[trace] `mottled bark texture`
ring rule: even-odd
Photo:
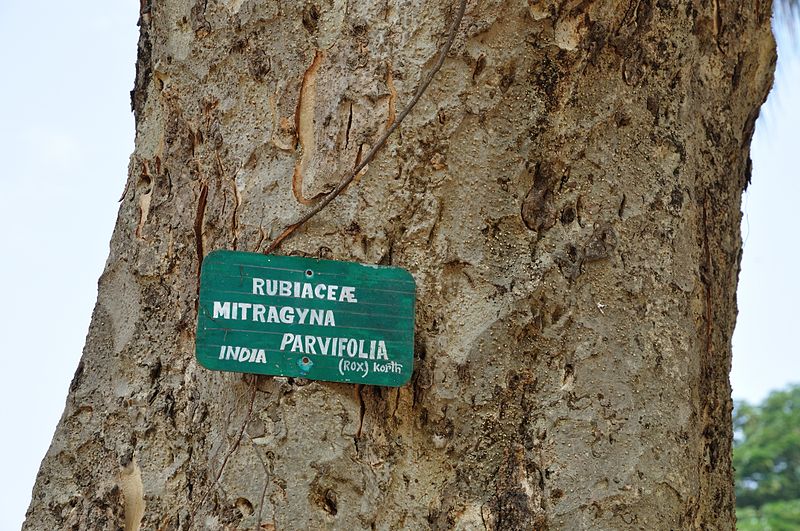
[[[748,150],[755,119],[771,81],[775,55],[769,24],[770,2],[712,0],[470,1],[458,39],[433,85],[368,170],[337,200],[283,244],[279,252],[403,266],[418,280],[416,369],[411,383],[400,390],[213,372],[198,367],[193,354],[198,271],[203,255],[218,248],[258,251],[338,181],[408,101],[436,54],[456,5],[440,0],[346,1],[167,0],[143,5],[134,104],[137,121],[136,147],[87,343],[50,450],[42,463],[25,529],[389,529],[732,529],[733,523],[729,366],[740,250],[740,197],[749,177]]]

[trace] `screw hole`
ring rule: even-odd
[[[306,278],[307,277],[312,277],[313,275],[313,271],[309,269],[305,271]]]
[[[307,357],[303,357],[302,360],[303,364],[307,364],[310,363],[310,359]]]

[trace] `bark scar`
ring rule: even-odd
[[[345,134],[345,148],[346,150],[349,146],[350,132],[352,124],[353,110],[353,106],[351,101],[349,104],[348,119]]]
[[[720,41],[720,36],[722,28],[722,20],[720,8],[719,4],[719,0],[713,0],[713,29],[715,38],[715,42],[718,50],[724,55],[724,52],[721,46]]]
[[[303,179],[309,163],[313,158],[315,150],[315,141],[314,136],[315,128],[314,117],[316,97],[316,76],[324,55],[321,50],[317,50],[311,64],[304,74],[295,114],[295,126],[297,133],[297,139],[301,148],[301,154],[295,166],[292,181],[292,188],[296,200],[303,205],[312,205],[323,193],[309,199],[303,196]]]
[[[204,258],[203,232],[204,216],[207,202],[208,188],[207,184],[203,183],[201,187],[195,219],[194,226],[194,231],[198,264],[197,268],[198,288],[198,294],[199,292],[199,281],[202,263]]]
[[[387,62],[386,84],[389,91],[388,105],[387,118],[385,126],[388,129],[394,122],[396,118],[396,107],[397,93],[393,79],[392,66],[391,62]]]

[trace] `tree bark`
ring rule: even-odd
[[[199,269],[204,255],[216,248],[259,251],[351,169],[409,99],[434,59],[457,5],[439,0],[294,2],[242,0],[143,0],[136,83],[132,98],[137,121],[136,147],[83,357],[73,379],[65,410],[38,476],[24,529],[634,529],[733,529],[735,516],[731,466],[730,346],[741,243],[739,231],[741,194],[749,179],[749,146],[757,113],[771,83],[775,57],[768,1],[640,0],[633,2],[471,1],[446,63],[419,104],[367,170],[335,201],[284,243],[278,252],[406,267],[417,280],[415,371],[410,385],[395,389],[212,372],[199,367],[193,356]]]

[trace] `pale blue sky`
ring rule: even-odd
[[[6,427],[0,443],[0,470],[5,472],[0,492],[0,530],[19,528],[27,508],[34,479],[64,405],[68,386],[79,359],[96,295],[96,283],[108,254],[108,245],[133,146],[133,122],[128,94],[132,87],[136,49],[138,1],[114,2],[87,0],[81,3],[0,0],[0,103],[0,215],[2,259],[0,263],[0,328],[5,345],[0,374],[0,426]],[[766,120],[759,120],[753,150],[753,182],[746,196],[745,250],[740,287],[740,318],[734,339],[733,396],[757,402],[771,390],[800,380],[800,350],[794,335],[800,291],[797,217],[800,188],[795,160],[800,146],[800,56],[785,54],[778,81],[777,100],[769,103]]]
[[[775,85],[758,121],[751,151],[753,166],[752,182],[744,196],[742,206],[744,214],[742,229],[744,248],[738,293],[739,314],[733,340],[733,366],[731,375],[734,398],[758,402],[770,390],[792,383],[800,383],[800,352],[795,327],[800,328],[798,306],[800,298],[800,224],[796,225],[800,211],[800,164],[797,159],[800,154],[800,57],[797,46],[782,35],[779,41],[779,66]]]

